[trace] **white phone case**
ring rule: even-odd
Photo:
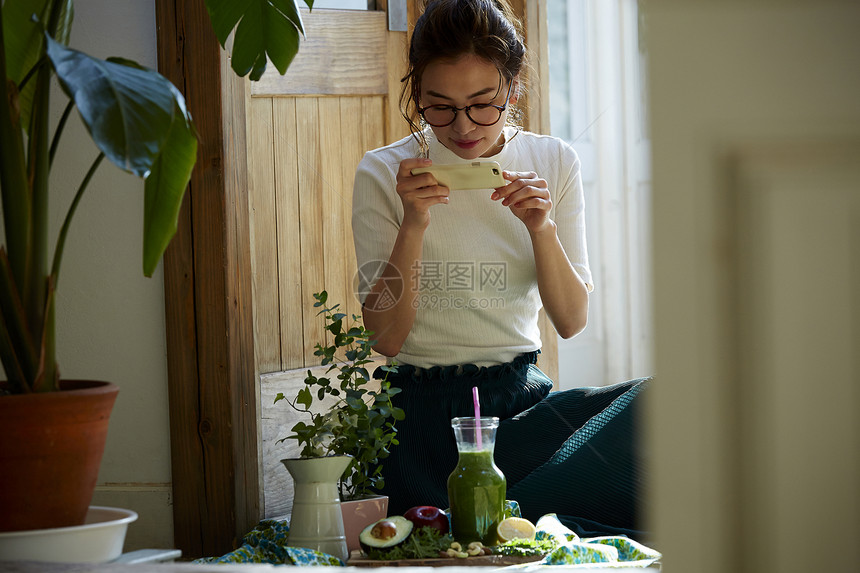
[[[503,178],[501,166],[496,161],[478,161],[466,164],[433,165],[429,167],[416,168],[411,171],[413,175],[430,172],[434,175],[439,184],[447,187],[452,190],[487,189],[493,189],[507,185],[508,181]]]

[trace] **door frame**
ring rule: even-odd
[[[258,521],[259,506],[256,378],[254,372],[253,332],[244,119],[244,79],[235,77],[215,36],[203,0],[156,0],[159,70],[183,92],[198,131],[198,155],[179,218],[177,233],[164,256],[165,301],[174,525],[174,544],[188,557],[219,555],[234,549],[237,540]]]

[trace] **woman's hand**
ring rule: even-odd
[[[424,229],[429,225],[430,217],[429,211],[430,207],[437,204],[449,202],[449,188],[439,185],[433,174],[427,173],[412,175],[411,170],[420,167],[426,167],[432,165],[432,161],[428,159],[414,158],[404,159],[400,164],[396,179],[396,190],[401,199],[404,210],[403,226]]]
[[[547,182],[539,177],[535,172],[515,172],[503,171],[503,177],[512,183],[496,189],[490,198],[494,200],[501,201],[502,205],[510,207],[512,213],[520,219],[526,226],[530,233],[538,233],[552,228],[553,224],[549,217],[550,210],[552,206]]]
[[[373,286],[362,308],[365,327],[374,332],[377,340],[374,350],[386,356],[394,356],[398,354],[414,323],[417,308],[416,299],[419,292],[410,285],[418,285],[424,234],[430,220],[429,210],[433,205],[449,202],[449,189],[440,185],[432,174],[426,173],[412,176],[412,169],[429,166],[433,163],[428,159],[410,158],[400,163],[396,179],[396,190],[401,200],[404,211],[404,216],[383,275]]]
[[[547,182],[532,172],[512,172],[504,171],[502,176],[511,183],[495,190],[491,197],[509,208],[526,226],[530,234],[534,253],[538,287],[544,308],[558,333],[564,338],[570,338],[582,330],[587,323],[588,301],[588,289],[571,264],[557,235],[555,223],[549,216],[552,205]]]

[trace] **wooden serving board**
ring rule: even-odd
[[[364,567],[420,567],[469,566],[500,567],[533,562],[541,560],[544,556],[512,556],[498,555],[472,556],[465,558],[448,557],[444,558],[411,559],[393,560],[374,560],[356,552],[348,559],[347,566]]]

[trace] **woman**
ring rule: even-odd
[[[557,504],[557,489],[577,488],[593,478],[570,475],[566,457],[557,455],[592,418],[621,397],[638,391],[639,383],[549,394],[553,383],[535,366],[541,345],[537,314],[543,307],[559,334],[568,339],[586,327],[589,293],[593,287],[586,249],[583,192],[577,153],[562,140],[521,131],[507,124],[522,91],[521,76],[527,53],[509,6],[501,0],[430,0],[415,26],[409,52],[409,67],[401,100],[413,136],[364,155],[355,177],[353,225],[365,326],[376,333],[376,350],[400,364],[392,384],[403,391],[394,398],[407,415],[398,425],[399,442],[382,468],[392,514],[416,505],[447,506],[446,479],[458,459],[449,420],[472,413],[471,388],[478,386],[483,414],[501,417],[495,460],[508,479],[508,499],[518,499],[526,518],[550,511],[599,522],[601,532],[633,527],[630,494],[620,501],[624,509],[605,512],[603,503],[581,503],[578,491],[571,503]],[[485,159],[499,162],[508,185],[484,191],[451,190],[439,185],[431,173],[412,175],[413,169],[439,164],[468,163]],[[594,479],[607,482],[605,471]]]

